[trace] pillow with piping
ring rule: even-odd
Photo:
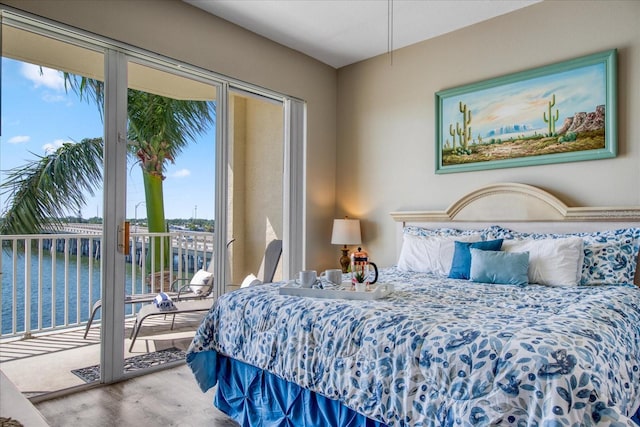
[[[470,280],[474,282],[524,286],[528,284],[529,252],[521,252],[486,251],[474,248],[470,248],[471,257],[470,276]]]

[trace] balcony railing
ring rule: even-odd
[[[0,303],[3,312],[0,321],[0,338],[20,336],[29,337],[34,333],[85,325],[90,315],[93,303],[100,298],[102,293],[101,266],[101,234],[99,229],[75,234],[0,235],[0,245],[2,252],[0,259],[1,282]],[[131,233],[130,238],[130,254],[126,258],[126,294],[155,293],[166,290],[175,279],[189,277],[200,268],[207,268],[212,259],[214,243],[214,233],[180,231],[167,233]],[[171,245],[154,245],[149,243],[158,238],[169,238]],[[128,317],[134,314],[137,307],[127,304],[125,313]],[[164,256],[167,250],[171,251],[170,256]],[[158,249],[161,256],[155,256]]]

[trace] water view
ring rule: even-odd
[[[31,290],[30,300],[31,316],[31,330],[78,323],[88,320],[92,305],[101,296],[101,267],[100,260],[80,257],[80,263],[75,255],[70,255],[66,269],[64,254],[55,253],[55,260],[49,251],[44,251],[40,260],[37,249],[32,249],[29,260],[25,258],[23,251],[19,251],[14,261],[13,251],[6,247],[2,252],[2,335],[10,334],[15,323],[15,329],[22,332],[25,328],[24,321],[25,305],[26,267],[29,261]],[[127,293],[131,293],[131,265],[127,263]],[[142,292],[142,279],[138,279],[135,292]],[[52,309],[52,301],[55,301],[55,310]],[[52,324],[52,319],[55,315],[55,324]],[[16,283],[15,289],[12,283]]]
[[[63,234],[59,235],[34,236],[28,239],[3,236],[0,240],[3,249],[0,267],[2,272],[1,297],[2,312],[0,336],[19,336],[27,332],[39,332],[55,328],[78,326],[89,319],[93,304],[101,298],[101,285],[100,236],[94,235]],[[213,233],[182,232],[172,233],[172,260],[165,264],[157,264],[165,271],[165,266],[172,269],[171,278],[167,273],[150,275],[151,268],[144,266],[146,260],[154,264],[153,253],[149,247],[149,240],[145,241],[140,235],[134,235],[130,241],[131,255],[125,256],[125,291],[126,295],[159,292],[160,289],[169,290],[170,280],[188,276],[211,262],[213,242]],[[140,307],[134,305],[125,305],[125,315],[133,315]],[[25,244],[32,249],[25,251]],[[25,325],[26,317],[30,322]],[[97,319],[101,316],[98,310]]]

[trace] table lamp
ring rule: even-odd
[[[341,250],[342,254],[340,261],[343,273],[347,273],[349,268],[350,262],[347,245],[354,245],[361,244],[361,240],[360,221],[357,219],[350,219],[346,217],[343,219],[334,219],[331,242],[333,244],[345,245]]]

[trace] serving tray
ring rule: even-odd
[[[294,281],[292,281],[279,288],[279,294],[284,295],[289,295],[305,297],[356,300],[374,300],[386,297],[393,292],[394,288],[393,284],[376,284],[371,286],[370,290],[359,292],[351,289],[351,282],[345,282],[340,288],[332,289],[304,288]]]

